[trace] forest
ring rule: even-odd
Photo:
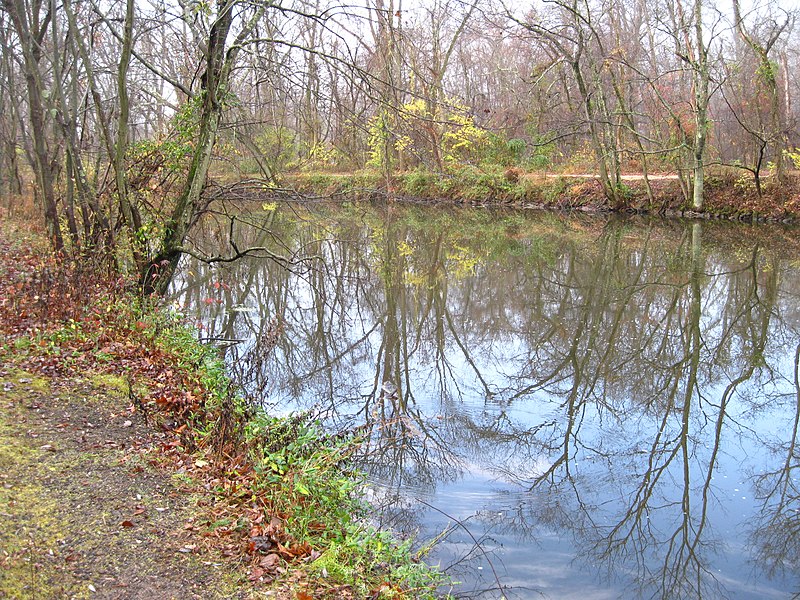
[[[74,246],[104,253],[121,250],[151,289],[164,291],[192,229],[211,201],[237,186],[265,194],[286,188],[287,173],[373,173],[391,191],[393,178],[403,176],[409,189],[434,184],[447,196],[446,181],[498,177],[514,183],[532,173],[591,174],[611,208],[629,207],[631,191],[623,175],[638,174],[644,195],[654,202],[653,182],[665,174],[675,181],[682,204],[701,212],[708,183],[723,174],[744,199],[789,189],[791,171],[797,160],[798,33],[795,13],[774,0],[748,5],[736,0],[717,5],[703,0],[559,0],[528,2],[460,0],[369,0],[355,4],[317,0],[117,1],[83,0],[2,0],[0,19],[0,189],[10,207],[15,196],[32,190],[54,250]]]
[[[800,421],[799,268],[800,176],[800,8],[780,0],[259,0],[0,0],[0,507],[0,597],[184,597],[192,589],[205,598],[372,598],[505,597],[632,597],[776,597],[797,592]]]

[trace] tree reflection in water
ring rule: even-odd
[[[294,269],[270,260],[251,259],[218,268],[187,264],[173,294],[197,312],[205,338],[246,340],[224,350],[232,370],[250,394],[283,410],[313,409],[333,427],[362,426],[369,430],[360,465],[369,473],[384,522],[402,530],[435,532],[440,523],[414,499],[422,498],[469,521],[496,554],[519,598],[538,591],[554,595],[606,593],[663,598],[762,597],[794,590],[800,549],[796,445],[800,412],[797,250],[792,236],[780,229],[602,219],[355,205],[342,208],[287,209],[247,216],[236,229],[240,244],[272,245],[283,255],[312,257]],[[479,572],[469,569],[457,577],[480,588]],[[441,552],[460,545],[454,536]],[[546,564],[563,573],[548,577]],[[276,342],[267,355],[264,340]],[[554,564],[550,554],[567,557]]]

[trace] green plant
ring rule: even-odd
[[[511,155],[515,163],[519,163],[525,154],[527,147],[525,140],[520,138],[511,138],[506,144],[506,148]]]
[[[422,168],[419,168],[406,174],[403,179],[404,188],[407,193],[418,196],[429,196],[431,190],[434,186],[435,176],[431,173]]]
[[[368,135],[369,159],[366,166],[382,171],[387,171],[391,170],[391,159],[390,142],[392,135],[392,130],[393,126],[391,117],[387,111],[382,111],[380,114],[373,117],[369,120],[368,127]]]
[[[554,204],[566,193],[569,186],[567,180],[563,178],[551,178],[542,187],[542,197],[546,204]]]
[[[525,161],[526,167],[532,170],[544,170],[551,167],[558,151],[552,136],[546,134],[533,137],[530,147],[529,155]]]
[[[273,173],[282,172],[291,166],[297,159],[295,150],[296,144],[296,133],[288,128],[280,125],[267,126],[256,135],[254,141],[262,157],[269,166]],[[256,164],[247,164],[248,169],[255,172],[258,168]]]
[[[800,148],[796,148],[793,150],[786,150],[784,151],[786,155],[794,164],[795,168],[800,169]]]

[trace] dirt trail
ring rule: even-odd
[[[112,378],[71,379],[55,382],[0,365],[0,598],[27,599],[73,598],[134,599],[246,598],[253,596],[224,563],[204,549],[190,531],[195,507],[178,479],[149,464],[157,459],[147,449],[160,443],[159,435],[142,422],[142,417],[128,409],[129,402],[122,383]]]
[[[567,178],[586,179],[600,179],[600,174],[585,173],[583,174],[566,174],[548,175],[551,177]],[[678,174],[648,174],[648,180],[653,181],[659,181],[678,180]],[[644,174],[624,174],[619,177],[624,181],[640,181],[644,180]]]

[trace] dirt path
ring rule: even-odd
[[[129,403],[123,384],[114,378],[70,379],[57,383],[0,365],[0,598],[27,599],[75,598],[139,599],[242,598],[255,597],[223,561],[199,544],[194,520],[197,509],[186,491],[181,489],[180,478],[150,464],[158,454],[147,450],[161,442],[159,435],[143,423],[141,415],[126,408]]]
[[[548,175],[552,177],[568,178],[587,179],[600,179],[600,174],[585,173],[583,174],[566,174]],[[653,181],[663,181],[678,180],[678,174],[648,174],[648,180]],[[640,181],[644,180],[644,174],[623,174],[619,178],[624,181]]]

